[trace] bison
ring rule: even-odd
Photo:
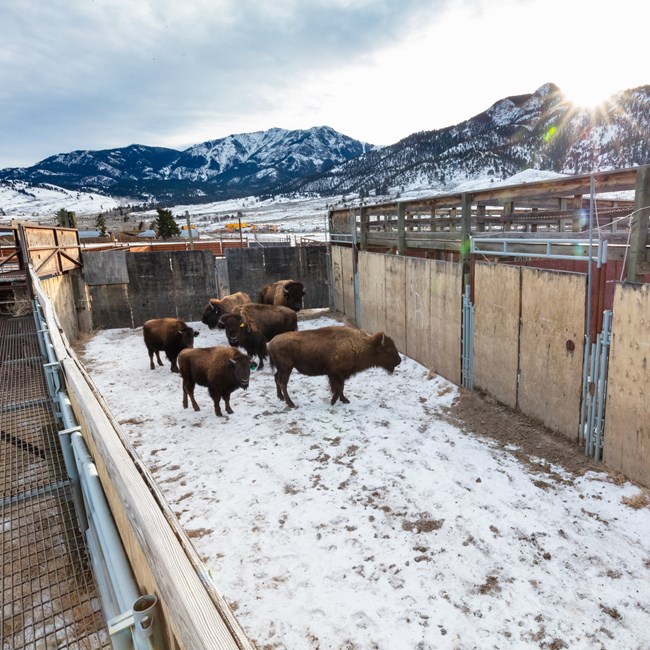
[[[177,358],[182,349],[193,347],[194,339],[199,333],[189,326],[182,319],[172,318],[162,318],[147,320],[143,326],[143,335],[150,359],[150,369],[155,369],[153,358],[155,352],[158,365],[163,366],[159,352],[164,351],[171,364],[171,371],[178,373]]]
[[[250,303],[250,304],[236,308],[233,313],[223,315],[219,320],[219,327],[224,328],[229,342],[232,346],[244,348],[248,354],[259,358],[259,370],[263,368],[265,359],[267,355],[267,342],[273,339],[278,334],[297,330],[297,317],[296,312],[286,307]]]
[[[288,279],[265,285],[261,290],[259,294],[259,303],[280,306],[285,306],[290,308],[297,312],[302,308],[305,294],[304,287],[302,283]]]
[[[213,401],[216,415],[222,416],[220,401],[223,397],[226,413],[233,414],[230,404],[230,394],[239,388],[247,390],[249,383],[251,358],[240,351],[229,346],[215,346],[207,348],[184,349],[178,356],[178,363],[183,383],[183,408],[188,408],[188,395],[196,412],[200,409],[194,397],[194,391],[195,385],[206,386]]]
[[[249,295],[243,292],[239,292],[229,295],[221,299],[210,299],[208,304],[205,308],[201,321],[211,329],[217,327],[218,321],[221,316],[226,313],[231,313],[236,307],[244,304],[251,303]]]
[[[275,377],[278,398],[284,401],[291,407],[296,407],[287,393],[288,380],[294,367],[298,372],[308,376],[327,375],[332,393],[331,404],[334,405],[338,399],[345,404],[350,403],[343,393],[345,381],[353,375],[372,367],[382,367],[390,373],[400,364],[401,359],[393,340],[381,332],[371,335],[362,330],[341,326],[329,326],[315,329],[281,334],[275,337],[268,345],[268,352],[272,368],[276,368]]]

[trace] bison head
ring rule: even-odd
[[[224,314],[219,318],[218,323],[219,328],[225,329],[227,339],[231,346],[236,347],[239,345],[239,329],[245,327],[241,314]]]
[[[222,312],[220,305],[220,301],[216,299],[210,299],[210,300],[203,313],[202,322],[210,328],[211,330],[218,326],[218,322]]]
[[[194,345],[194,338],[198,336],[200,333],[187,325],[181,329],[177,331],[177,336],[183,348],[192,348]]]
[[[370,342],[376,352],[376,364],[391,373],[401,362],[401,358],[393,340],[382,332],[378,332],[370,337]]]
[[[284,285],[283,293],[287,306],[297,312],[303,307],[303,300],[305,293],[303,284],[298,282],[291,282]]]
[[[248,388],[251,368],[251,358],[247,355],[239,351],[238,350],[230,361],[237,383],[241,388],[245,390]]]

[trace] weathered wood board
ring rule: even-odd
[[[431,264],[429,260],[418,258],[405,258],[405,292],[407,297],[405,314],[406,336],[406,355],[429,368],[432,362],[432,322],[430,309],[431,305]]]
[[[621,471],[629,478],[650,488],[650,400],[647,395],[650,385],[650,285],[627,285],[617,284],[615,289],[606,406],[603,458],[609,467]]]
[[[406,258],[389,254],[385,259],[385,271],[386,329],[385,333],[393,339],[397,348],[402,353],[406,353],[406,332],[404,315],[406,311],[406,297],[404,288],[406,277]]]
[[[517,382],[520,296],[520,267],[482,263],[475,264],[474,313],[474,386],[485,391],[501,402],[513,408],[517,407]]]
[[[334,310],[345,314],[344,288],[343,277],[342,259],[343,247],[337,246],[331,246],[331,259],[333,284],[332,288],[333,304]]]
[[[341,247],[341,270],[343,286],[344,308],[344,313],[351,319],[356,321],[355,297],[354,276],[354,265],[353,256],[356,252],[351,248],[347,248]]]
[[[432,355],[429,367],[452,383],[459,385],[461,381],[462,293],[462,265],[456,263],[430,260],[430,328],[431,336],[430,347]]]
[[[539,420],[551,429],[577,441],[579,428],[585,325],[586,275],[522,267],[522,285],[520,370],[518,406],[521,411]]]
[[[385,311],[385,255],[376,253],[360,252],[359,258],[360,312],[361,310],[359,326],[369,332],[373,333],[386,330]]]

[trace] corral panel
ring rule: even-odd
[[[386,322],[386,332],[394,341],[399,351],[406,353],[406,339],[405,316],[407,303],[405,294],[406,268],[406,258],[392,255],[384,258],[385,264]]]
[[[650,285],[630,285],[616,284],[614,299],[611,345],[609,359],[609,371],[604,444],[604,460],[610,468],[621,470],[628,478],[650,487],[650,401],[647,396],[650,382]]]
[[[359,281],[361,298],[360,305],[361,313],[359,326],[369,332],[373,333],[386,330],[385,310],[385,256],[381,254],[362,252],[359,255]]]
[[[430,367],[451,382],[460,385],[461,331],[462,305],[462,265],[455,263],[440,261],[429,261],[430,269],[430,340],[431,358]]]
[[[407,307],[405,311],[406,339],[406,348],[404,352],[411,358],[426,366],[431,367],[433,358],[432,341],[431,296],[431,265],[429,260],[414,258],[406,258],[405,264]]]
[[[579,426],[585,323],[586,275],[524,268],[522,274],[521,342],[518,406],[523,412],[536,418],[552,429],[572,439],[577,439]]]
[[[520,268],[502,265],[476,263],[474,297],[475,305],[474,328],[474,386],[483,390],[510,407],[515,408],[517,404],[517,382],[520,294]]]

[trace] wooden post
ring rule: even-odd
[[[638,167],[636,181],[634,211],[630,225],[631,231],[630,235],[629,256],[626,278],[628,282],[642,281],[643,274],[650,271],[648,263],[646,250],[648,238],[648,228],[650,212],[650,166]]]
[[[484,220],[483,220],[485,216],[486,212],[486,205],[482,204],[477,206],[477,225],[476,230],[483,233],[486,229],[486,224]]]
[[[406,250],[405,218],[406,210],[404,202],[399,202],[397,208],[398,206],[398,243],[397,254],[404,255]]]
[[[470,244],[471,224],[472,202],[472,195],[468,193],[462,193],[461,236],[460,257],[463,268],[463,286],[467,285],[470,281]]]
[[[512,228],[512,215],[514,211],[514,201],[508,201],[504,203],[503,212],[503,220],[504,218],[503,227],[503,231],[510,231]],[[511,219],[507,219],[508,216]]]
[[[573,213],[572,232],[580,232],[580,223],[582,215],[582,195],[575,195],[573,199],[572,210],[573,208]]]
[[[360,212],[360,249],[363,251],[367,251],[368,247],[368,241],[369,219],[368,211],[367,207],[361,207]]]

